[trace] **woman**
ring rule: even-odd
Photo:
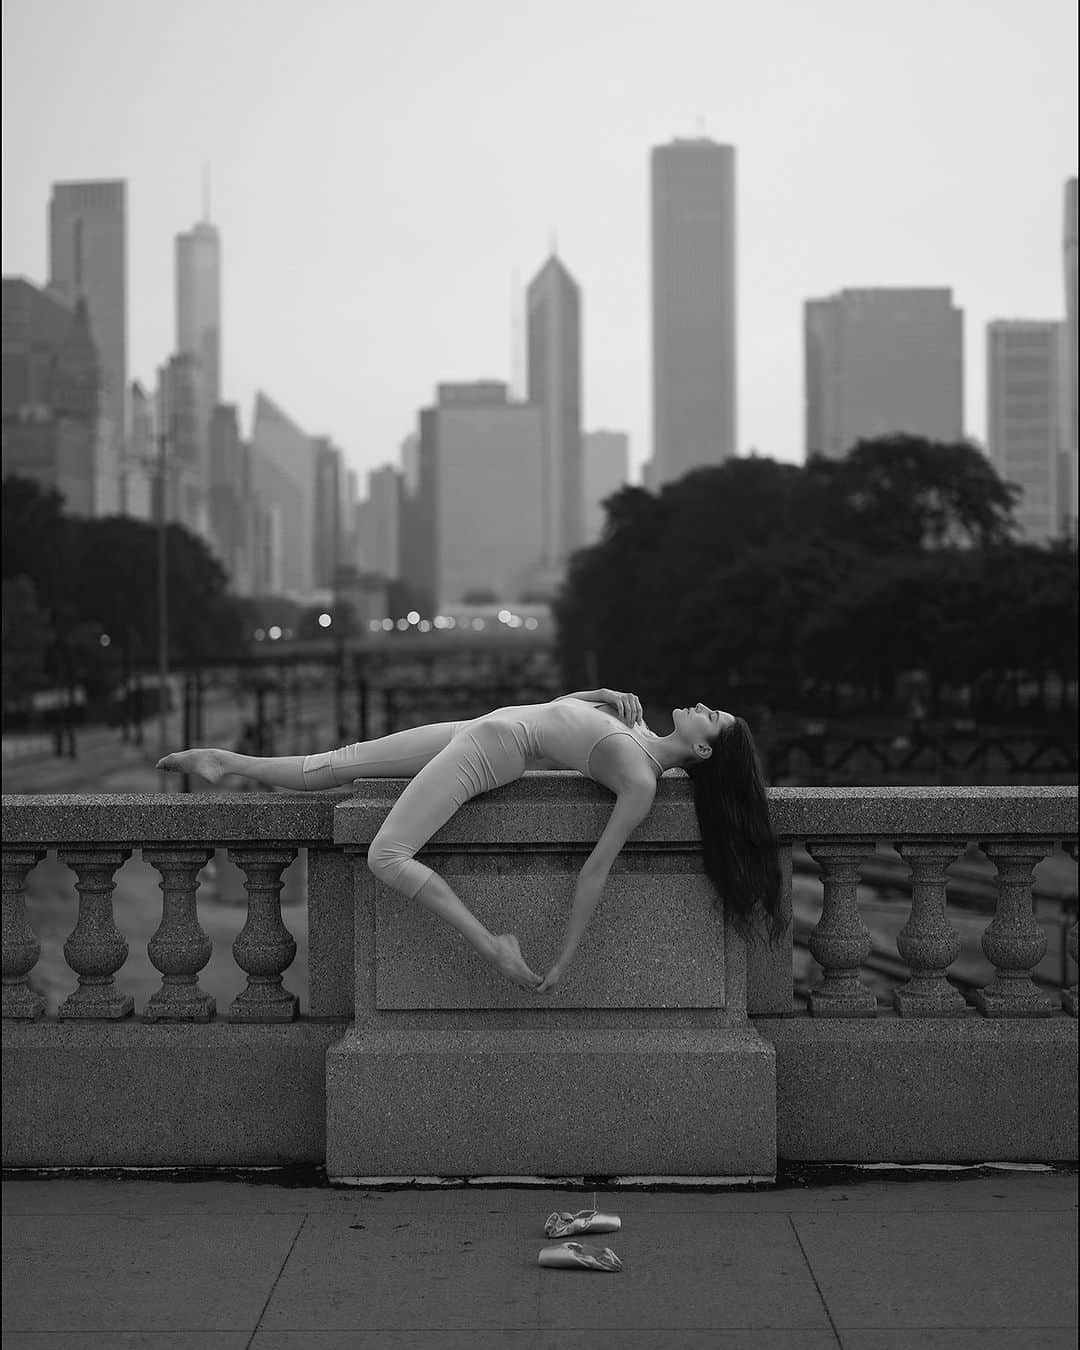
[[[765,791],[749,730],[743,720],[701,703],[673,710],[673,731],[662,738],[645,726],[638,697],[606,688],[565,695],[549,703],[505,707],[471,721],[432,724],[309,756],[255,757],[221,749],[193,749],[164,756],[158,769],[197,774],[213,784],[233,773],[267,786],[304,790],[340,787],[364,777],[410,777],[371,844],[367,860],[374,875],[402,895],[418,901],[455,927],[478,953],[514,983],[542,994],[553,989],[566,971],[599,900],[613,862],[631,832],[649,814],[659,777],[670,768],[684,768],[692,779],[706,871],[721,896],[736,928],[750,938],[758,910],[766,916],[771,941],[782,935],[779,868]],[[579,874],[561,952],[544,977],[527,966],[514,934],[491,934],[438,874],[414,856],[467,799],[517,779],[528,769],[574,769],[607,787],[616,797],[611,816]]]

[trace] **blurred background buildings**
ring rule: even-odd
[[[582,284],[553,248],[515,301],[511,361],[522,367],[513,389],[499,379],[443,381],[396,452],[361,479],[330,435],[304,429],[267,392],[257,392],[246,434],[240,409],[228,400],[222,368],[222,241],[205,202],[202,220],[175,236],[175,350],[163,357],[153,390],[127,378],[127,183],[103,180],[54,183],[48,207],[49,277],[45,285],[17,276],[3,279],[3,472],[23,474],[60,491],[70,514],[153,520],[159,511],[203,539],[225,570],[235,595],[329,602],[349,579],[425,613],[478,595],[512,603],[553,598],[574,550],[601,537],[604,500],[630,480],[630,443],[625,431],[587,429]],[[696,469],[738,456],[735,148],[701,136],[652,147],[649,158],[654,438],[643,479],[654,490]],[[803,319],[805,454],[840,458],[860,439],[901,432],[949,443],[964,438],[964,314],[948,286],[869,286],[805,300]],[[1064,188],[1062,315],[994,318],[986,327],[987,455],[1002,475],[1022,489],[1017,515],[1022,539],[1039,543],[1075,534],[1077,511],[1076,178]]]

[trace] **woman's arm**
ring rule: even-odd
[[[535,992],[544,993],[554,988],[569,965],[602,894],[611,866],[631,832],[647,816],[655,797],[655,783],[641,780],[619,792],[609,820],[597,843],[582,868],[577,881],[561,953]]]
[[[573,698],[588,702],[603,703],[612,706],[619,717],[631,726],[643,718],[642,705],[636,695],[613,690],[608,688],[580,691],[559,696],[563,699]]]

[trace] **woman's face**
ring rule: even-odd
[[[700,702],[688,707],[674,709],[672,716],[675,731],[686,738],[692,744],[713,744],[718,734],[733,724],[735,719],[731,713],[713,708]]]

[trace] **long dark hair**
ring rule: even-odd
[[[749,941],[760,935],[754,923],[763,915],[770,943],[778,945],[787,927],[781,912],[781,875],[776,837],[769,814],[767,792],[751,731],[743,719],[737,718],[716,737],[711,756],[689,768],[704,857],[704,870],[716,888],[736,931]]]

